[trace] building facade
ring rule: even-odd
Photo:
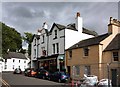
[[[27,67],[28,69],[28,64],[29,60],[26,58],[24,54],[20,53],[12,52],[7,52],[9,53],[3,56],[4,57],[4,61],[2,67],[2,71],[13,71],[17,68],[20,68],[23,72]]]
[[[120,22],[116,19],[114,19],[110,18],[110,23],[108,25],[108,32],[105,34],[101,35],[91,38],[83,40],[75,44],[66,50],[66,59],[67,71],[70,72],[71,78],[75,79],[79,79],[83,78],[84,74],[89,75],[94,75],[98,76],[98,80],[108,78],[112,80],[112,84],[114,85],[118,85],[120,76],[120,55],[119,57],[120,53],[120,41],[119,43],[120,37]]]
[[[69,47],[75,43],[78,42],[78,39],[81,40],[83,39],[92,37],[96,35],[96,33],[87,29],[83,28],[82,25],[82,18],[80,17],[80,13],[78,12],[76,16],[75,23],[69,24],[66,26],[60,24],[54,23],[53,23],[52,27],[51,27],[48,32],[48,28],[47,25],[48,24],[44,23],[42,29],[39,29],[38,32],[39,32],[38,34],[33,36],[32,49],[31,56],[32,62],[31,64],[32,68],[38,68],[43,67],[47,70],[51,71],[52,72],[57,71],[66,70],[65,55],[65,49]],[[34,46],[35,42],[39,42],[39,47],[38,44],[35,46]],[[44,38],[44,43],[40,42],[43,41],[43,36]],[[45,53],[45,55],[40,54],[42,53]],[[36,53],[36,58],[35,56]],[[37,45],[38,47],[36,47]],[[38,52],[38,56],[37,54]]]

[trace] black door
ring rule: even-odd
[[[117,69],[111,69],[112,79],[112,85],[116,87],[117,85]]]
[[[68,72],[70,76],[70,66],[67,66]]]

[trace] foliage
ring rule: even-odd
[[[3,23],[2,24],[2,54],[8,53],[7,52],[8,48],[10,50],[8,51],[15,52],[16,52],[16,49],[18,51],[22,49],[22,38],[20,33],[15,30],[15,29],[8,26]]]
[[[31,33],[25,32],[24,34],[26,35],[23,37],[23,41],[24,39],[28,44],[28,53],[30,57],[31,53],[31,45],[33,34]]]

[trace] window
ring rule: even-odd
[[[43,34],[42,39],[42,43],[44,43],[44,39],[45,39]]]
[[[84,47],[86,48],[83,48],[84,54],[84,56],[88,56],[89,55],[89,51],[88,47]]]
[[[42,55],[45,56],[46,54],[46,52],[45,47],[40,48],[42,49]]]
[[[35,38],[34,47],[36,44],[36,40]]]
[[[57,51],[58,54],[59,52],[59,43],[56,43]]]
[[[36,49],[34,49],[34,57],[36,57]]]
[[[14,62],[15,62],[14,58],[13,61]]]
[[[74,75],[80,75],[80,68],[77,64],[77,66],[73,66],[73,69]]]
[[[14,70],[14,66],[13,64],[13,68]]]
[[[53,54],[55,54],[55,44],[53,44]]]
[[[7,66],[6,63],[4,69],[7,69]]]
[[[72,56],[72,50],[69,50],[69,57],[71,60]]]
[[[19,62],[20,64],[20,59]]]
[[[23,62],[26,63],[26,61]]]
[[[55,35],[54,39],[58,38],[57,37],[57,30],[54,31]]]
[[[85,66],[84,73],[84,74],[89,75],[90,75],[90,66]]]
[[[115,61],[119,61],[119,56],[118,52],[113,52],[113,60]]]
[[[20,69],[20,66],[19,67]]]

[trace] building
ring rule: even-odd
[[[66,50],[66,59],[67,71],[70,72],[71,78],[75,79],[79,79],[83,78],[84,74],[89,75],[94,75],[98,76],[99,79],[110,78],[112,80],[113,84],[114,85],[118,84],[120,80],[117,78],[120,78],[120,44],[120,22],[116,19],[114,19],[110,18],[110,23],[108,25],[108,32],[105,34],[94,37],[80,41],[72,46]]]
[[[24,69],[28,67],[28,63],[29,61],[25,56],[24,54],[15,52],[8,52],[7,54],[3,56],[4,60],[3,67],[2,66],[2,71],[14,71],[16,68],[20,68],[22,71],[26,70]]]
[[[87,29],[82,27],[82,18],[80,17],[80,13],[78,12],[76,16],[75,23],[69,24],[66,26],[60,24],[54,23],[50,29],[48,29],[46,21],[43,25],[42,28],[43,29],[39,29],[37,35],[36,33],[33,37],[31,57],[31,64],[32,68],[38,68],[43,67],[48,70],[52,72],[59,70],[59,71],[64,70],[66,69],[65,60],[65,49],[71,46],[79,40],[86,39],[84,38],[89,38],[94,36],[97,34],[93,31],[91,31]]]

